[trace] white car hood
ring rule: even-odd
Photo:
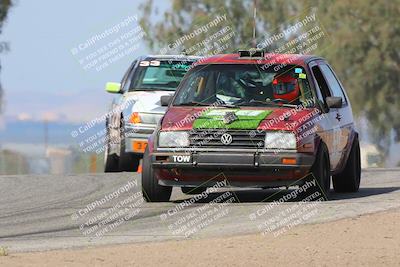
[[[164,114],[167,108],[168,107],[162,107],[160,100],[161,96],[169,95],[173,95],[175,91],[137,91],[133,92],[128,92],[124,94],[124,101],[130,101],[134,100],[135,101],[131,108],[131,112],[150,113],[160,114]]]

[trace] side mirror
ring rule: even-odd
[[[165,96],[161,96],[160,100],[161,102],[161,106],[167,106],[171,103],[172,99],[173,96],[171,95],[163,95]]]
[[[341,108],[342,106],[342,97],[334,97],[330,96],[332,97],[326,97],[325,101],[326,101],[327,106],[330,108]]]
[[[106,83],[106,85],[105,90],[109,93],[120,93],[121,91],[121,84],[119,83],[110,82]]]

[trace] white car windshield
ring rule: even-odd
[[[163,90],[174,91],[177,87],[190,67],[193,62],[187,61],[171,61],[147,60],[139,61],[138,66],[131,78],[131,82],[129,87],[129,91],[144,90]]]

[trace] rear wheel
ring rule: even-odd
[[[333,176],[333,185],[335,192],[356,192],[359,190],[361,175],[361,170],[360,149],[359,142],[357,136],[353,142],[349,157],[346,163],[344,170],[339,174]]]
[[[159,185],[154,173],[153,167],[151,165],[151,160],[149,154],[148,148],[147,147],[143,157],[142,183],[142,192],[144,199],[148,202],[166,202],[170,199],[172,191],[172,186],[165,186]]]

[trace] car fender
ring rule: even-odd
[[[344,169],[349,158],[351,150],[353,146],[354,141],[358,139],[359,135],[357,131],[353,130],[350,137],[349,141],[346,146],[344,150],[346,152],[344,152],[337,168],[334,172],[333,174],[337,174],[342,172]]]

